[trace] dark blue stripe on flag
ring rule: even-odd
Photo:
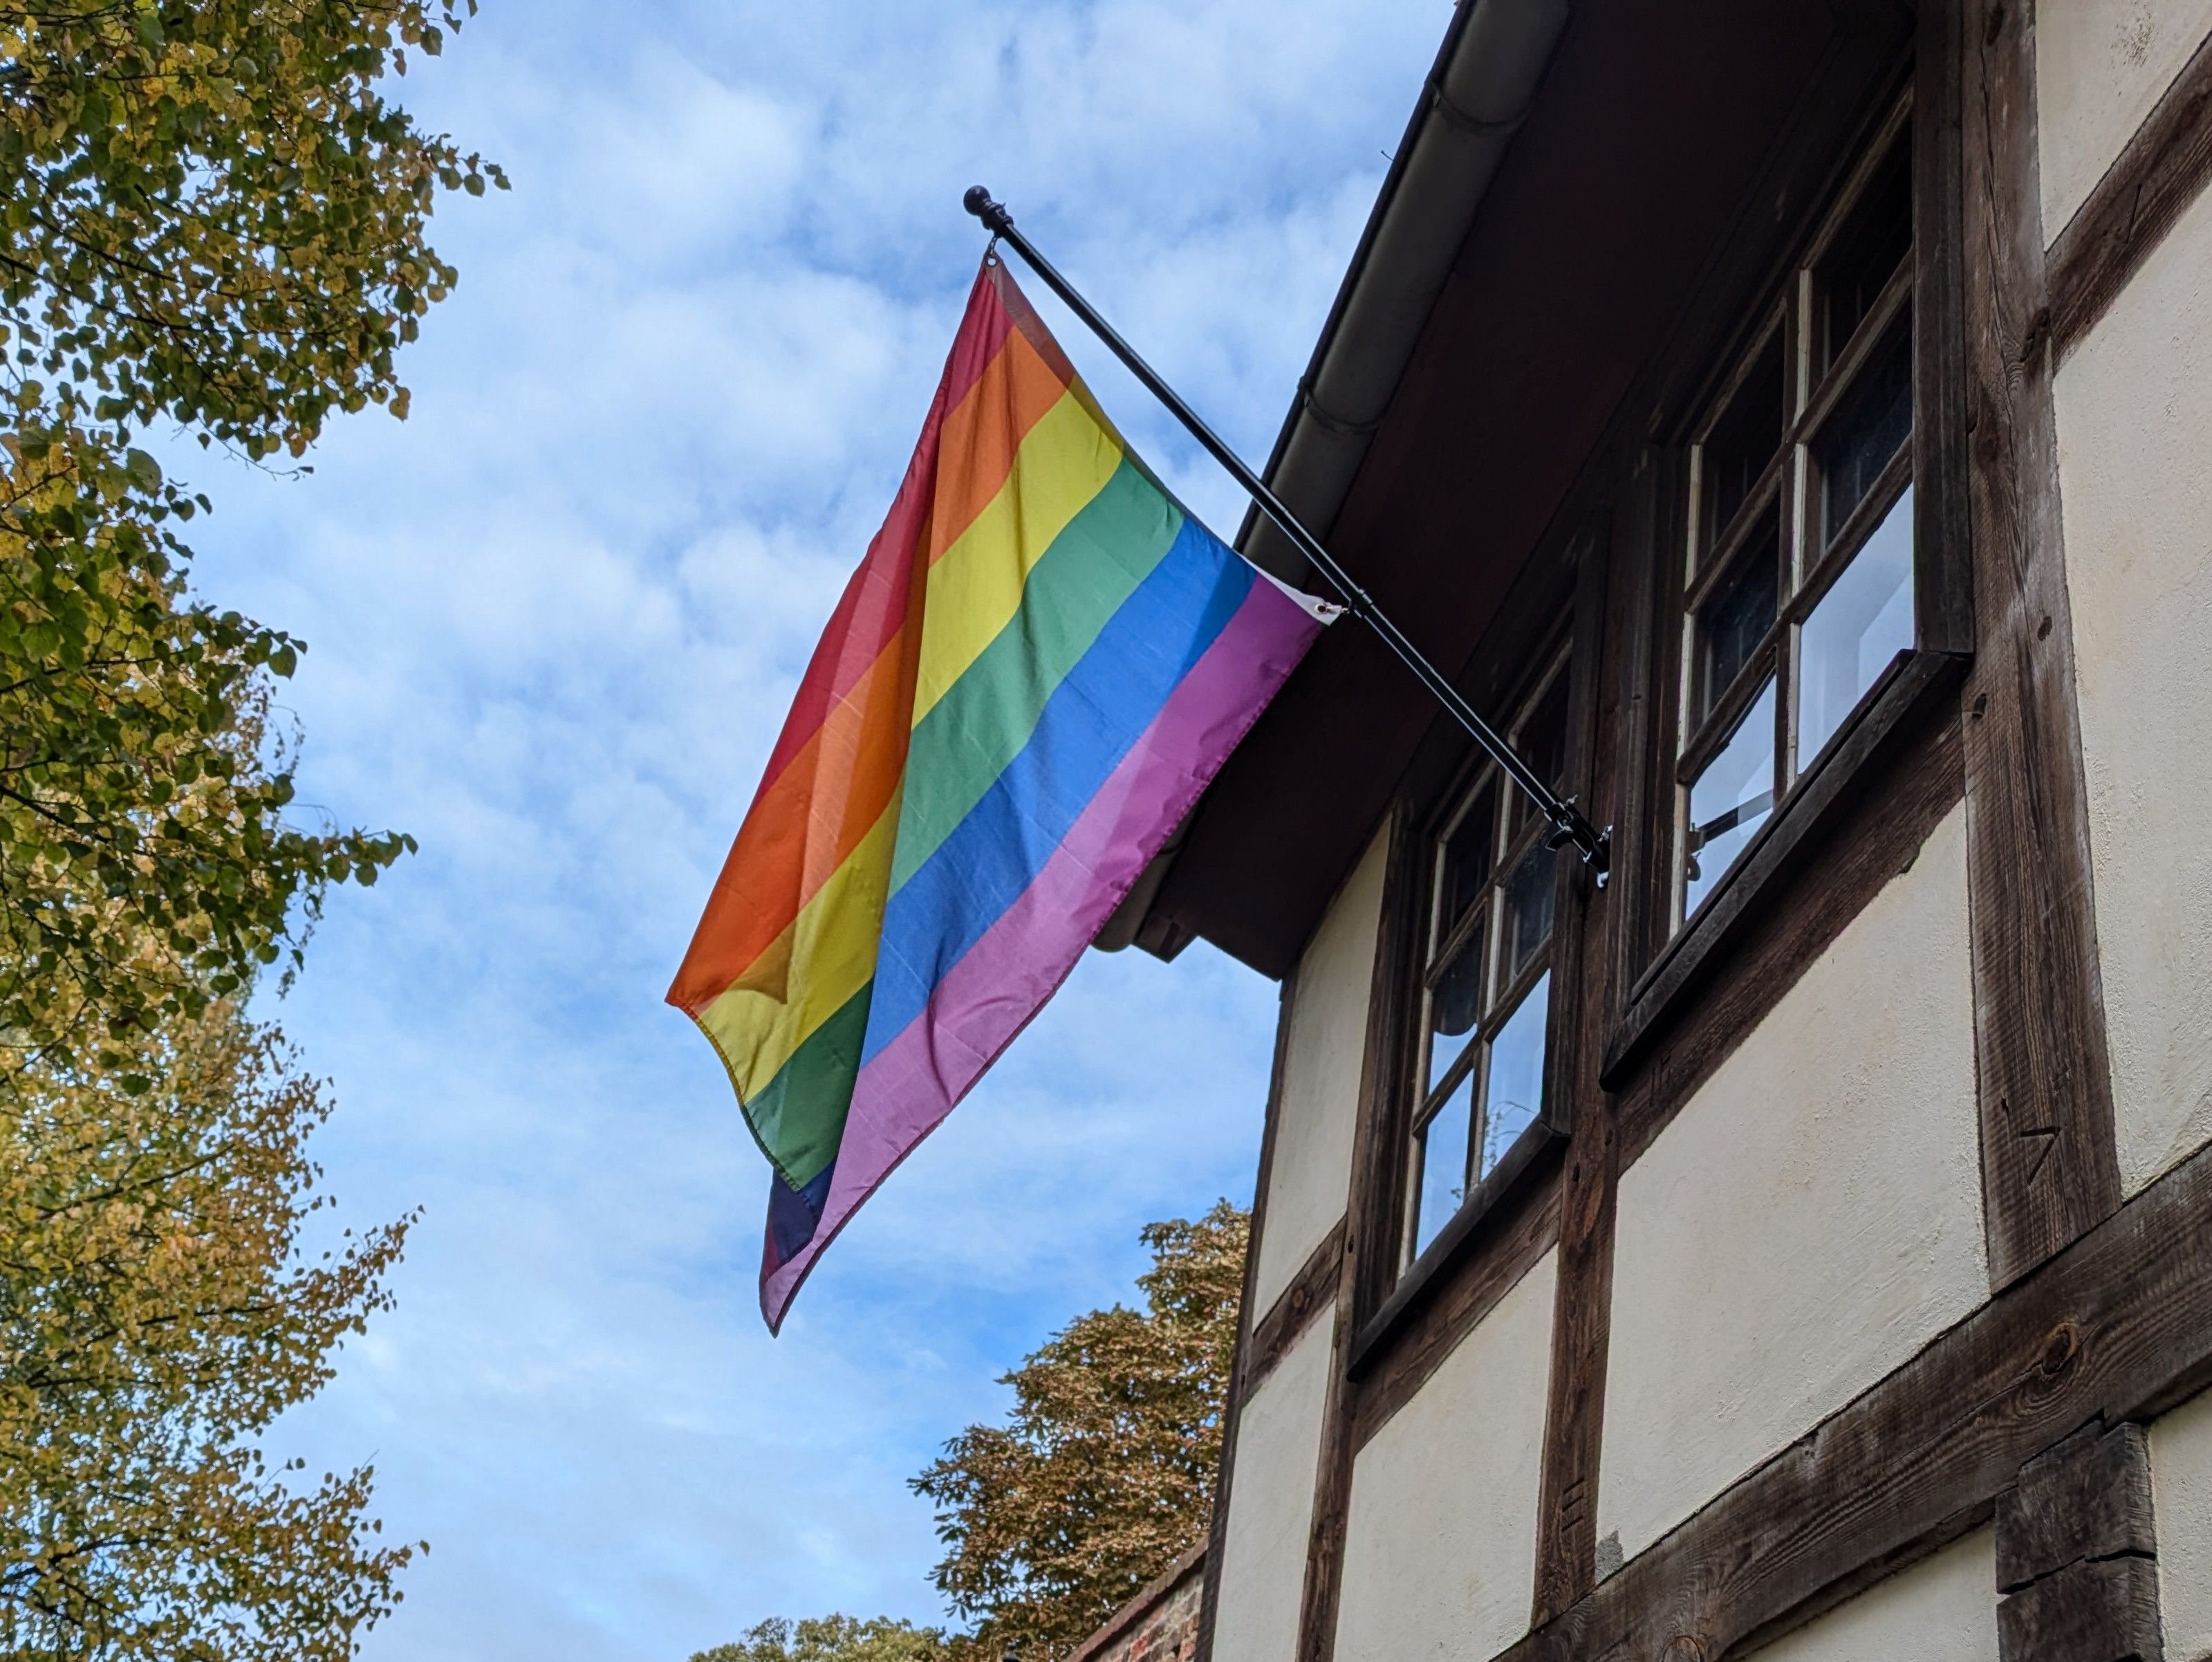
[[[1243,603],[1255,572],[1194,519],[1187,518],[1173,547],[1118,611],[1051,696],[1027,744],[950,836],[888,901],[862,1065],[922,1013],[938,981],[1027,888],[1112,772]]]
[[[768,1214],[767,1236],[770,1262],[766,1274],[790,1261],[811,1239],[818,1227],[836,1164],[834,1160],[801,1189],[794,1189],[777,1172],[772,1172]]]

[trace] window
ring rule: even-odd
[[[1490,766],[1459,797],[1433,843],[1429,910],[1423,941],[1420,1016],[1401,1265],[1418,1259],[1521,1138],[1543,1118],[1557,855],[1546,843],[1551,828],[1523,794]],[[1569,677],[1565,656],[1553,662],[1510,732],[1513,744],[1540,776],[1563,788],[1567,758]]]
[[[1754,320],[1750,340],[1729,366],[1690,446],[1682,604],[1672,923],[1691,920],[1899,653],[1915,647],[1912,477],[1913,299],[1911,156],[1902,110],[1845,186],[1827,220]]]

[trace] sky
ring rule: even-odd
[[[276,1434],[319,1467],[374,1461],[386,1530],[433,1546],[404,1575],[405,1604],[368,1641],[370,1662],[677,1662],[767,1617],[842,1610],[946,1620],[927,1574],[939,1555],[928,1506],[905,1486],[951,1434],[1006,1410],[1000,1376],[1073,1315],[1132,1294],[1143,1223],[1251,1196],[1277,989],[1201,943],[1172,964],[1091,953],[1043,1017],[836,1243],[773,1341],[755,1302],[766,1173],[710,1047],[662,1000],[823,621],[893,496],[982,247],[959,194],[982,181],[1236,446],[1264,460],[1450,12],[1447,0],[945,0],[792,3],[489,0],[460,40],[399,85],[419,119],[503,164],[514,191],[441,204],[433,239],[463,277],[401,361],[413,414],[342,421],[293,477],[191,450],[178,460],[218,511],[195,527],[200,590],[310,644],[282,703],[303,737],[299,813],[413,832],[422,849],[374,888],[336,896],[289,995],[264,1000],[339,1105],[316,1149],[349,1222],[422,1209],[387,1313],[343,1352],[335,1384]],[[1204,519],[1233,533],[1243,502],[1034,282],[1029,288],[1123,430]]]

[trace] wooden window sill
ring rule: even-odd
[[[1659,1038],[1674,1026],[1754,917],[1773,902],[1813,848],[1929,703],[1955,685],[1970,660],[1963,654],[1914,648],[1899,653],[1861,704],[1752,841],[1703,906],[1638,980],[1606,1050],[1599,1083],[1607,1090],[1617,1090]]]
[[[1502,1201],[1566,1141],[1566,1132],[1540,1118],[1527,1128],[1418,1259],[1404,1272],[1394,1291],[1354,1337],[1346,1372],[1355,1379],[1370,1371],[1431,1298],[1447,1283],[1455,1271],[1477,1254],[1491,1233],[1483,1226]]]

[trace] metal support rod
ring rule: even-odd
[[[1550,847],[1572,845],[1602,884],[1608,866],[1609,833],[1595,828],[1570,799],[1561,799],[1430,661],[1270,489],[1140,356],[1016,227],[1009,211],[979,185],[965,192],[963,205],[998,238],[1009,245],[1252,497],[1256,505],[1333,587],[1346,611],[1372,629],[1486,753],[1529,796],[1553,826]]]

